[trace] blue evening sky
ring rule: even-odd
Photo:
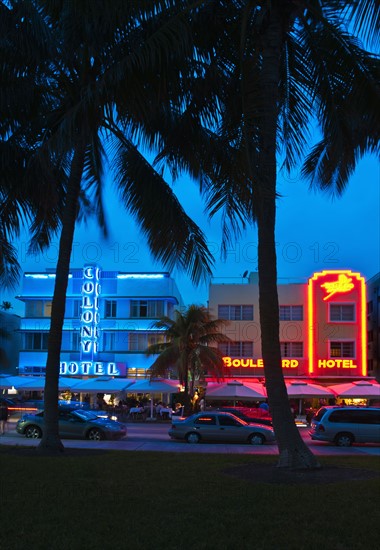
[[[359,164],[343,196],[334,198],[320,192],[309,191],[307,183],[295,175],[286,179],[279,177],[278,191],[282,195],[277,204],[277,241],[278,279],[306,280],[316,271],[324,269],[350,269],[360,272],[368,280],[380,271],[380,166],[377,158],[368,155]],[[108,217],[110,232],[108,241],[103,240],[94,220],[78,227],[75,234],[72,267],[82,267],[85,262],[97,262],[104,270],[135,271],[164,271],[165,267],[152,261],[146,245],[135,224],[119,204],[110,186],[107,192]],[[216,257],[214,273],[215,282],[241,282],[244,271],[255,271],[257,267],[257,233],[255,228],[250,229],[230,247],[226,261],[220,259],[221,232],[219,218],[208,222],[195,184],[184,177],[174,184],[174,189],[189,215],[201,226]],[[43,271],[46,267],[55,268],[57,257],[57,240],[53,247],[40,256],[30,258],[26,254],[26,237],[21,240],[18,248],[19,260],[24,271]],[[186,274],[172,272],[186,305],[192,303],[207,304],[208,284],[203,284],[195,289]],[[23,315],[23,305],[13,297],[21,292],[21,287],[9,293],[0,292],[0,300],[11,300],[13,307],[12,312]]]

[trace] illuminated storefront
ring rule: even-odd
[[[70,270],[66,304],[66,310],[62,337],[60,375],[80,377],[103,376],[122,376],[135,377],[144,376],[154,359],[145,356],[145,351],[149,344],[159,342],[163,337],[162,333],[151,328],[153,321],[163,316],[173,317],[174,310],[182,306],[182,299],[174,281],[167,272],[157,273],[129,273],[114,271],[104,271],[98,265],[86,265],[82,268]],[[49,270],[43,273],[25,273],[23,279],[23,292],[18,298],[25,303],[25,315],[21,322],[21,347],[19,361],[19,374],[44,374],[47,355],[47,340],[50,323],[51,303],[54,289],[55,273]]]
[[[326,270],[314,274],[308,281],[298,283],[280,282],[278,286],[280,325],[280,340],[284,377],[326,380],[326,384],[334,380],[350,379],[354,380],[373,375],[367,368],[366,282],[361,274],[347,270]],[[212,315],[227,320],[225,332],[230,340],[218,345],[224,356],[225,377],[252,377],[261,380],[264,376],[264,364],[262,359],[259,314],[259,302],[258,273],[251,273],[248,278],[248,283],[235,284],[227,283],[214,283],[210,285],[209,296],[209,307]]]

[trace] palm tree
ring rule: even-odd
[[[45,431],[39,447],[55,451],[64,449],[58,434],[58,380],[63,321],[74,230],[78,214],[85,205],[91,205],[106,232],[102,196],[102,177],[106,153],[117,173],[115,178],[122,204],[135,216],[148,240],[153,256],[171,269],[175,265],[187,271],[195,282],[211,273],[212,259],[200,230],[186,214],[161,174],[155,171],[140,152],[139,143],[152,148],[156,143],[156,128],[152,128],[151,114],[154,107],[160,111],[160,95],[157,89],[165,82],[154,79],[146,85],[151,70],[150,56],[155,57],[160,29],[160,2],[127,3],[114,1],[110,11],[108,2],[79,3],[48,1],[13,1],[6,2],[12,32],[8,32],[9,50],[19,48],[25,37],[25,27],[33,34],[41,33],[49,46],[33,64],[35,82],[41,85],[41,99],[31,121],[21,125],[14,134],[29,145],[31,156],[22,174],[27,182],[34,181],[30,166],[40,166],[42,175],[50,174],[54,166],[61,177],[56,183],[57,190],[64,190],[61,214],[52,230],[60,229],[59,248],[49,334],[45,390]],[[50,221],[43,217],[35,223],[32,244],[35,248],[49,245],[52,232]],[[170,53],[171,43],[166,40],[164,46]],[[170,68],[169,55],[165,65]],[[54,198],[53,206],[60,202]]]
[[[164,317],[152,324],[152,328],[162,331],[166,341],[150,345],[147,350],[147,355],[158,355],[151,367],[151,377],[166,375],[169,370],[173,369],[178,376],[180,382],[184,387],[184,393],[186,401],[185,408],[189,411],[190,401],[194,394],[194,384],[197,378],[202,379],[206,373],[215,376],[218,380],[223,378],[223,354],[212,345],[219,342],[224,342],[228,339],[222,331],[225,321],[218,319],[213,319],[205,306],[191,305],[182,312],[176,309],[174,319]]]
[[[360,157],[366,152],[378,152],[380,119],[379,83],[379,59],[365,50],[347,28],[364,29],[369,35],[378,37],[379,12],[375,2],[344,2],[304,0],[278,0],[255,2],[237,1],[206,2],[191,13],[195,56],[189,59],[186,85],[188,102],[172,126],[172,136],[159,158],[175,162],[179,157],[181,167],[186,167],[192,175],[201,179],[210,214],[224,209],[224,219],[231,222],[237,232],[254,221],[258,228],[258,258],[260,319],[267,391],[279,448],[279,467],[314,468],[320,465],[302,440],[292,418],[281,365],[275,238],[277,183],[277,164],[281,158],[283,170],[291,170],[303,159],[302,174],[315,186],[341,194]],[[320,141],[310,147],[311,137],[308,129],[311,124],[317,125],[321,136]],[[212,125],[205,124],[213,110]],[[193,74],[202,61],[203,65],[194,78]],[[225,224],[225,238],[232,238]],[[180,136],[192,136],[190,141]]]

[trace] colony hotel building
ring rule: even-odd
[[[162,334],[152,328],[152,323],[163,315],[173,317],[174,310],[183,306],[181,297],[174,281],[168,273],[127,273],[115,271],[102,271],[99,266],[86,265],[82,268],[72,269],[69,276],[61,353],[60,371],[62,375],[85,377],[108,375],[133,377],[144,376],[152,363],[152,358],[145,355],[146,347],[162,339]],[[21,321],[21,349],[19,359],[19,374],[44,374],[47,356],[47,344],[55,277],[53,269],[42,273],[24,273],[22,293],[18,298],[25,303],[25,316]]]
[[[316,273],[306,282],[298,284],[278,284],[280,324],[280,336],[283,372],[285,377],[312,379],[321,383],[342,382],[375,375],[372,370],[368,371],[367,350],[366,287],[364,279],[360,274],[345,270],[332,270]],[[229,321],[225,330],[230,341],[218,344],[224,355],[226,376],[237,377],[253,377],[262,380],[264,375],[260,336],[258,273],[250,273],[246,284],[211,284],[209,292],[209,307],[211,315]]]

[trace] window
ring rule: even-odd
[[[116,337],[116,333],[114,332],[105,332],[104,330],[103,335],[103,351],[112,351],[115,349]]]
[[[239,426],[240,424],[239,422],[232,418],[228,416],[224,416],[220,415],[219,417],[218,415],[219,423],[220,425],[225,426]]]
[[[105,303],[105,317],[108,318],[116,318],[117,310],[117,304],[116,300],[106,300]]]
[[[253,357],[253,342],[239,342],[222,342],[218,343],[218,348],[221,353],[226,356],[233,357]]]
[[[364,409],[360,410],[344,409],[335,410],[330,414],[329,421],[333,423],[345,423],[368,424],[373,424],[377,425],[380,424],[380,413],[375,410],[366,410]]]
[[[51,313],[52,301],[35,300],[27,301],[25,307],[25,317],[50,317]]]
[[[355,308],[354,304],[330,304],[329,313],[331,322],[344,322],[355,321]]]
[[[281,356],[284,357],[303,357],[303,342],[295,342],[291,341],[293,342],[282,342],[280,343],[281,349]]]
[[[129,348],[128,346],[129,351],[145,351],[148,347],[150,345],[163,342],[165,341],[165,336],[161,333],[153,333],[133,332],[129,334]]]
[[[80,332],[78,331],[72,333],[71,342],[71,347],[72,351],[79,351],[80,349]]]
[[[147,334],[145,333],[140,333],[134,332],[136,333],[130,333],[129,336],[129,345],[128,347],[129,351],[145,351],[147,347]]]
[[[32,332],[30,333],[25,333],[24,338],[24,349],[29,350],[47,350],[48,342],[48,332]]]
[[[197,425],[216,425],[216,417],[213,415],[205,415],[199,417],[194,424]]]
[[[218,318],[228,320],[253,320],[254,314],[253,305],[218,305]]]
[[[302,321],[303,319],[303,306],[301,305],[280,305],[279,310],[279,317],[280,321]]]
[[[81,309],[82,301],[80,300],[74,300],[73,303],[73,317],[76,318],[80,318],[81,313]]]
[[[355,358],[355,341],[330,341],[330,358]]]
[[[131,317],[136,318],[158,318],[164,316],[164,301],[160,300],[131,300]]]

